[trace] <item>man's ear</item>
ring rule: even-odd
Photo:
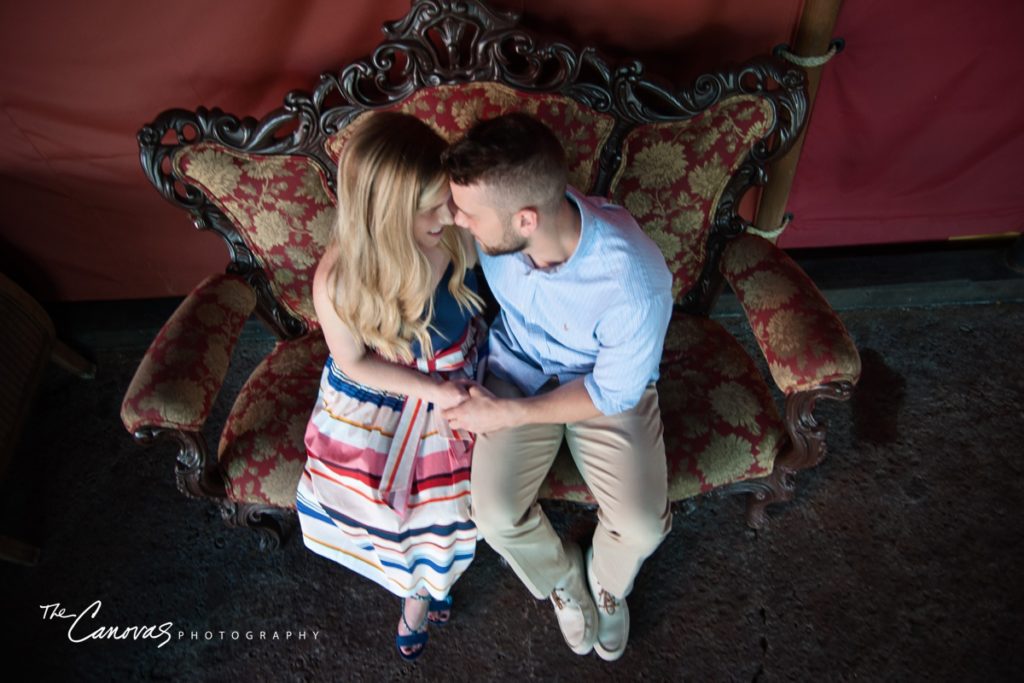
[[[536,208],[532,207],[526,207],[516,212],[513,216],[512,222],[513,226],[520,235],[525,238],[529,238],[537,228],[538,224],[539,214]]]

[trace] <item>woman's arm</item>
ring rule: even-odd
[[[358,383],[382,390],[411,396],[431,402],[442,409],[456,406],[468,397],[468,391],[462,386],[453,382],[439,381],[414,369],[385,361],[367,352],[363,344],[354,337],[349,329],[340,319],[330,298],[327,277],[331,266],[337,257],[337,248],[333,243],[326,251],[317,268],[313,282],[313,302],[324,336],[333,359],[343,372]]]

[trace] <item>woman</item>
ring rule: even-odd
[[[320,392],[305,435],[308,458],[297,492],[297,507],[306,547],[365,576],[403,598],[396,642],[401,656],[409,661],[421,655],[427,639],[427,622],[444,623],[450,614],[450,588],[473,559],[477,533],[470,519],[469,478],[472,435],[451,430],[438,411],[460,404],[468,395],[461,382],[473,378],[485,336],[473,270],[476,254],[469,237],[451,222],[448,181],[439,163],[445,142],[425,124],[409,115],[375,112],[353,133],[338,164],[338,221],[330,244],[317,268],[313,284],[314,305],[330,352],[322,375]]]

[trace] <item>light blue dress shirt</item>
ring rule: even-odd
[[[513,383],[527,396],[534,395],[554,378],[562,385],[583,376],[586,389],[596,408],[608,416],[630,409],[638,403],[647,385],[658,378],[658,369],[672,308],[671,277],[659,248],[643,232],[626,210],[598,197],[586,197],[570,186],[566,196],[578,206],[582,220],[580,239],[574,252],[566,262],[550,268],[537,268],[523,252],[493,257],[478,250],[483,271],[502,312],[490,329],[488,369],[500,378]]]

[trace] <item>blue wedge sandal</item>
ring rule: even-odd
[[[422,654],[425,648],[429,635],[426,629],[428,622],[429,612],[424,615],[423,619],[417,627],[413,628],[408,622],[405,617],[405,599],[402,599],[402,608],[401,621],[411,633],[407,635],[396,634],[396,647],[401,657],[407,661],[414,661]],[[431,598],[414,595],[410,597],[418,600],[429,601]],[[402,648],[411,648],[419,646],[416,650],[410,653],[403,652]]]
[[[451,617],[452,601],[450,594],[442,600],[437,600],[431,599],[428,610],[428,619],[432,624],[441,625],[447,624]]]

